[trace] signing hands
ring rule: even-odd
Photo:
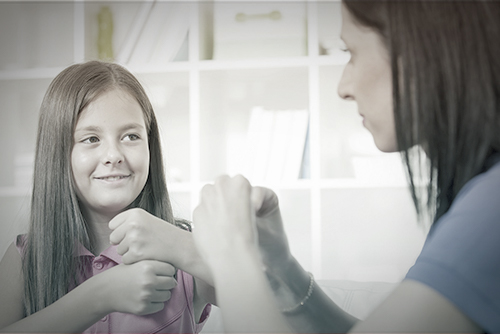
[[[110,236],[111,243],[117,245],[117,252],[122,256],[123,264],[133,264],[145,260],[153,260],[169,263],[202,279],[211,284],[213,275],[208,268],[232,255],[237,256],[235,251],[250,248],[256,252],[266,268],[277,268],[284,265],[292,258],[283,226],[277,195],[271,190],[261,187],[254,187],[242,176],[229,177],[224,175],[213,183],[202,188],[200,202],[193,214],[194,228],[192,233],[183,230],[150,214],[142,209],[132,209],[122,212],[110,221],[109,226],[113,231]]]
[[[110,243],[117,245],[117,253],[121,255],[123,264],[115,267],[101,274],[105,276],[111,275],[116,276],[106,280],[110,282],[114,282],[112,291],[116,289],[116,293],[110,292],[108,300],[112,310],[139,315],[149,314],[157,312],[164,308],[164,302],[170,299],[171,291],[177,284],[175,277],[176,269],[168,255],[173,253],[175,243],[171,242],[172,235],[171,231],[178,228],[152,215],[144,210],[135,208],[123,212],[114,217],[109,223],[109,227],[113,231],[110,236]]]
[[[174,276],[175,272],[175,268],[170,264],[158,261],[147,260],[135,263],[131,265],[119,265],[91,278],[93,280],[101,280],[103,285],[107,287],[101,296],[103,300],[102,303],[106,314],[113,312],[120,312],[141,315],[156,313],[164,308],[164,303],[170,299],[171,295],[171,290],[177,286],[177,282]]]
[[[110,229],[114,231],[110,234],[110,243],[117,245],[117,251],[122,257],[123,264],[131,264],[143,260],[155,260],[176,264],[172,256],[178,252],[176,240],[176,236],[182,231],[175,226],[166,222],[142,209],[134,208],[123,212],[114,217],[109,224]]]
[[[229,256],[241,246],[259,249],[263,264],[268,268],[282,263],[291,257],[287,239],[283,227],[277,195],[271,190],[261,187],[252,187],[248,181],[241,175],[233,177],[223,176],[218,178],[213,185],[207,185],[202,189],[200,203],[193,213],[193,219],[195,227],[193,232],[196,244],[200,251],[208,262],[218,262]]]
[[[193,233],[196,245],[205,260],[213,270],[236,251],[249,249],[256,250],[257,242],[251,199],[251,187],[248,181],[240,176],[233,178],[224,176],[217,179],[213,185],[205,185],[201,192],[200,203],[193,213],[194,228]]]

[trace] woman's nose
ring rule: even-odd
[[[338,87],[337,92],[339,96],[343,99],[348,100],[354,100],[354,95],[351,77],[351,74],[349,68],[349,64],[344,68]]]

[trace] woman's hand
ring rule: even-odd
[[[253,187],[251,197],[253,208],[255,211],[255,219],[258,236],[258,242],[260,251],[264,265],[269,269],[288,263],[292,256],[289,247],[287,238],[284,230],[277,196],[271,189],[260,187]]]
[[[163,262],[146,260],[129,265],[118,265],[91,278],[91,280],[100,280],[104,286],[102,304],[106,313],[119,312],[141,315],[156,313],[164,308],[164,303],[170,299],[171,295],[170,290],[177,286],[177,282],[174,277],[175,269],[172,265]]]
[[[266,267],[275,267],[287,262],[291,257],[287,239],[282,222],[278,199],[276,195],[272,190],[261,187],[252,187],[244,177],[239,175],[232,178],[225,176],[219,177],[213,185],[206,185],[202,190],[200,202],[193,215],[196,232],[194,233],[197,244],[204,256],[213,252],[215,258],[224,257],[231,253],[238,244],[258,245],[262,257],[263,263]]]
[[[219,263],[238,250],[247,249],[257,249],[257,235],[254,221],[255,217],[254,210],[252,206],[251,197],[252,188],[249,182],[242,176],[231,177],[223,176],[217,179],[213,185],[205,185],[201,192],[200,203],[193,213],[194,228],[193,233],[195,241],[200,253],[213,269],[213,265]]]
[[[289,329],[278,309],[268,282],[262,270],[262,262],[258,247],[256,221],[256,206],[265,218],[272,218],[275,210],[273,205],[264,206],[266,196],[255,196],[255,201],[252,200],[253,189],[248,181],[242,176],[232,177],[224,176],[218,178],[213,185],[207,185],[202,189],[200,203],[193,213],[194,226],[193,233],[196,245],[210,267],[212,271],[216,285],[217,300],[222,312],[225,330],[230,333],[241,332],[253,333],[262,332],[287,333]],[[271,228],[265,231],[271,236],[275,230]],[[259,195],[266,195],[265,191]]]

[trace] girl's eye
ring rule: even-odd
[[[87,138],[81,142],[88,144],[91,144],[99,142],[99,139],[97,137],[93,136],[88,138]]]
[[[140,139],[140,137],[138,135],[134,134],[127,134],[124,138],[124,140],[133,141]]]

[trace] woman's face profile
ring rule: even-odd
[[[393,111],[392,88],[392,74],[389,54],[380,35],[375,31],[356,22],[354,18],[344,4],[342,4],[342,26],[341,37],[350,53],[351,57],[344,70],[338,89],[338,93],[342,99],[357,101],[358,111],[363,118],[363,124],[371,133],[379,150],[386,152],[397,152],[397,144]]]

